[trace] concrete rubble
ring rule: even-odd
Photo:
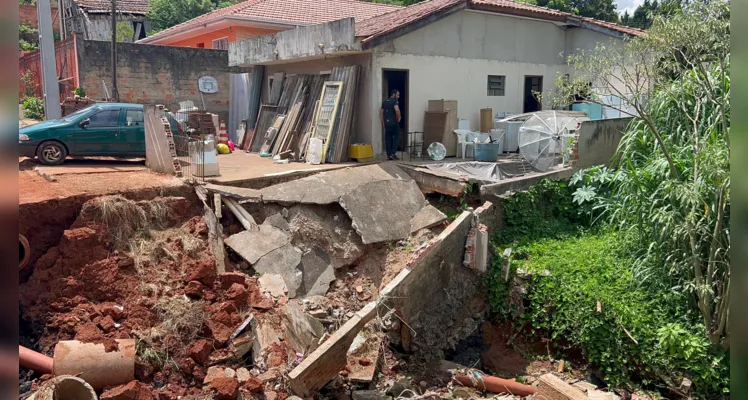
[[[290,242],[290,237],[281,230],[269,225],[260,225],[259,231],[245,231],[232,235],[225,239],[224,243],[240,255],[252,265],[258,262],[261,258],[274,250],[286,245]]]
[[[364,244],[406,239],[412,232],[438,224],[446,219],[442,213],[429,205],[420,189],[412,178],[396,165],[384,164],[342,169],[322,173],[293,181],[271,186],[261,190],[262,200],[266,203],[293,204],[309,204],[324,205],[338,203],[343,207],[352,221],[354,229],[359,233]]]

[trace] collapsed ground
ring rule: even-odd
[[[290,243],[269,251],[252,264],[228,245],[224,273],[217,273],[201,202],[192,197],[164,197],[135,202],[116,195],[92,199],[83,205],[75,222],[65,230],[60,241],[36,261],[32,277],[21,286],[22,335],[25,345],[50,355],[56,341],[72,339],[103,344],[114,350],[117,338],[137,339],[136,381],[129,388],[105,391],[101,398],[113,398],[125,389],[136,389],[160,399],[188,396],[214,395],[220,398],[285,398],[290,394],[287,373],[366,304],[404,268],[413,254],[444,228],[444,223],[414,232],[405,239],[365,245],[346,210],[335,202],[323,204],[245,202],[243,206],[260,226],[260,232],[282,232]],[[606,383],[597,378],[605,375],[587,366],[585,355],[573,344],[534,334],[532,325],[487,319],[481,314],[475,316],[477,327],[441,359],[426,361],[402,344],[402,338],[384,334],[381,320],[368,325],[350,351],[348,365],[317,394],[321,397],[348,396],[370,389],[396,396],[406,389],[447,399],[457,395],[480,396],[474,391],[454,385],[446,369],[468,367],[536,386],[540,375],[554,371],[582,390],[591,390]],[[273,266],[285,263],[287,251],[303,253],[303,265],[316,271],[312,282],[302,278],[289,287],[294,276],[257,271],[264,268],[260,259],[267,256]],[[450,217],[478,202],[473,198],[459,200],[433,195],[428,200]],[[224,207],[221,223],[226,239],[244,232],[243,225]],[[22,389],[26,393],[44,379],[24,372]],[[519,285],[512,300],[520,306],[527,303]],[[495,253],[493,268],[501,268],[501,256]],[[316,197],[306,193],[301,200]]]

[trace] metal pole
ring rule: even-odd
[[[117,85],[117,66],[116,43],[117,38],[116,31],[116,0],[112,0],[112,18],[111,22],[112,34],[112,48],[111,52],[112,72],[112,92],[113,98],[115,102],[119,102],[119,97]]]
[[[53,30],[52,25],[50,0],[37,0],[38,23],[42,72],[42,78],[44,97],[45,119],[52,120],[61,118],[60,98],[58,76],[57,77]]]

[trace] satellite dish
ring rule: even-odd
[[[576,117],[567,115],[559,114],[554,111],[535,113],[526,120],[519,129],[519,151],[523,158],[537,170],[544,171],[555,165],[561,164],[564,153],[575,136],[580,124]]]

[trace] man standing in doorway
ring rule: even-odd
[[[398,101],[400,94],[397,89],[393,89],[389,98],[383,102],[380,111],[380,119],[382,123],[385,136],[385,140],[387,159],[390,160],[398,160],[396,153],[399,145],[400,133],[399,123],[401,119],[401,114]]]

